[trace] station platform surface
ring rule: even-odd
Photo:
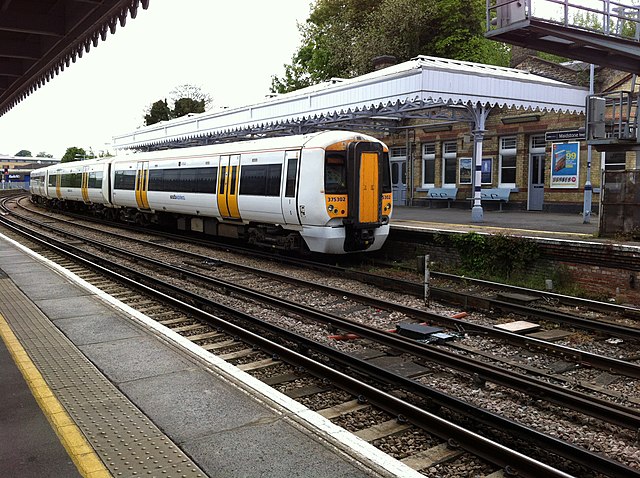
[[[484,208],[482,222],[473,222],[471,208],[419,207],[398,206],[394,205],[391,223],[392,228],[420,229],[438,231],[444,231],[500,233],[534,237],[562,239],[577,241],[611,242],[611,240],[597,238],[599,217],[593,214],[585,225],[582,214],[552,213],[541,211],[510,210],[498,211]],[[640,242],[626,241],[625,244],[640,246]],[[614,242],[621,242],[618,237]]]
[[[25,477],[122,476],[298,477],[416,477],[423,476],[276,391],[169,330],[0,234],[0,394],[0,476]]]

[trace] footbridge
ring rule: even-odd
[[[496,40],[611,68],[632,73],[640,73],[640,6],[630,4],[630,0],[625,2],[610,0],[487,0],[486,37]]]

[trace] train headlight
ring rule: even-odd
[[[334,210],[334,207],[331,203],[328,207],[328,211],[331,212]]]

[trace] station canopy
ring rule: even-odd
[[[521,110],[584,113],[587,90],[517,69],[425,56],[419,56],[409,61],[351,79],[337,79],[285,94],[272,96],[257,104],[191,115],[141,128],[132,132],[115,136],[112,144],[117,149],[158,149],[208,144],[280,134],[298,134],[320,129],[391,130],[403,120],[420,118],[429,120],[450,122],[465,121],[474,123],[474,108],[506,107]]]
[[[90,50],[91,46],[97,46],[100,40],[104,41],[109,33],[115,33],[118,24],[124,26],[128,17],[135,18],[140,4],[145,10],[148,6],[149,0],[0,0],[0,117],[38,88],[44,85],[71,64]]]

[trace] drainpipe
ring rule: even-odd
[[[592,153],[592,148],[591,144],[588,144],[587,149],[587,163],[586,178],[584,190],[583,217],[583,224],[589,224],[591,219],[592,197],[591,171]],[[590,63],[590,80],[589,95],[594,95],[594,65]]]

